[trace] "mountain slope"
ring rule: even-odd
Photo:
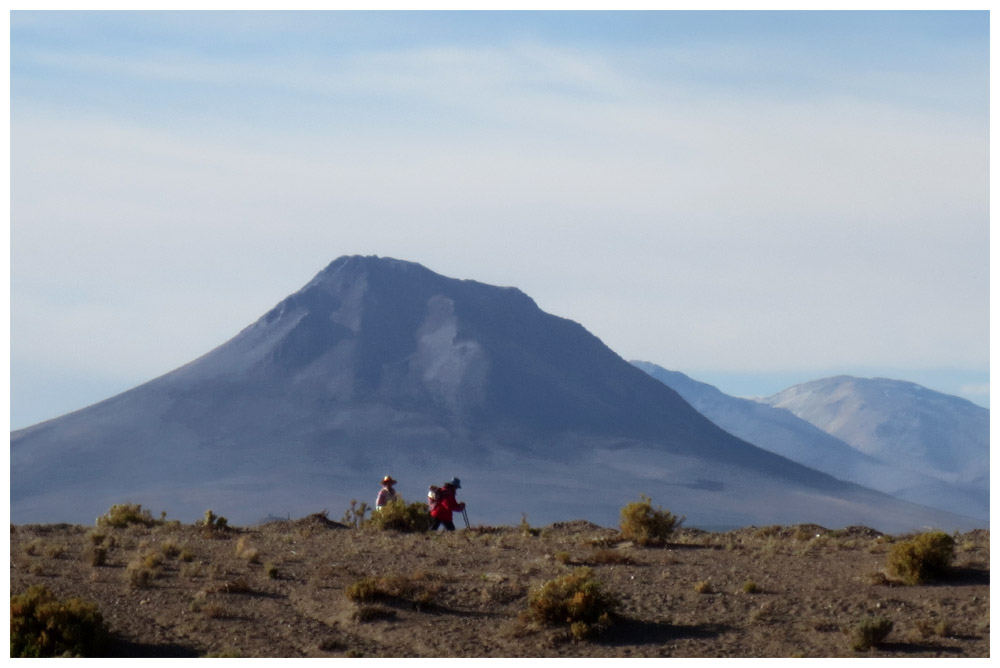
[[[405,499],[422,500],[427,486],[458,475],[475,522],[513,522],[525,512],[538,522],[580,517],[614,524],[620,507],[643,492],[701,524],[791,523],[870,524],[886,531],[932,523],[962,529],[970,521],[907,504],[837,480],[739,440],[705,419],[675,392],[624,361],[578,324],[543,312],[521,291],[442,277],[417,264],[377,257],[342,257],[225,344],[189,364],[109,400],[11,434],[11,512],[13,521],[88,521],[114,503],[129,500],[182,517],[197,517],[208,507],[244,524],[265,516],[314,513],[319,508],[346,508],[351,498],[373,498],[382,475],[393,474]]]
[[[900,499],[932,506],[945,511],[973,516],[988,522],[989,514],[988,490],[972,484],[944,480],[896,463],[890,463],[862,452],[785,409],[757,401],[729,396],[710,385],[696,381],[681,373],[664,369],[654,364],[636,361],[634,365],[675,390],[698,411],[725,430],[742,439],[797,462],[839,478],[881,491]]]
[[[909,382],[881,378],[869,379],[840,376],[798,385],[764,400],[769,405],[785,409],[865,453],[893,466],[915,471],[949,482],[966,483],[988,480],[989,460],[989,411],[964,399],[936,392]]]

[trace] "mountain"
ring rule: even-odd
[[[989,509],[989,410],[959,397],[940,393],[910,382],[880,378],[869,379],[839,376],[797,385],[761,401],[771,406],[784,409],[864,453],[892,467],[925,476],[957,488],[964,488],[979,498],[978,516]]]
[[[337,259],[304,286],[224,344],[183,367],[95,405],[11,434],[11,517],[13,522],[91,521],[114,503],[129,501],[183,519],[194,519],[210,508],[239,525],[267,516],[345,509],[352,498],[371,502],[383,475],[392,474],[404,499],[423,500],[428,485],[458,476],[464,481],[460,494],[474,523],[516,523],[524,512],[536,523],[579,518],[616,525],[620,508],[643,493],[699,526],[813,522],[832,527],[863,523],[888,532],[929,525],[955,530],[974,526],[975,521],[907,503],[831,477],[744,442],[711,423],[672,390],[623,360],[577,323],[545,313],[522,291],[444,277],[414,263],[385,258],[352,256]]]
[[[876,456],[853,446],[785,408],[771,405],[768,400],[760,401],[729,396],[709,384],[698,382],[679,372],[671,371],[647,362],[634,361],[633,365],[675,390],[697,410],[723,429],[744,440],[842,480],[851,481],[905,500],[930,506],[950,512],[971,516],[989,522],[989,490],[972,479],[967,481],[949,480],[947,475],[927,473],[932,468],[919,461],[909,465],[898,456],[894,459]],[[970,434],[983,427],[978,410],[957,414],[950,410],[939,411],[939,407],[962,406],[965,401],[951,396],[952,402],[940,394],[934,406],[927,405],[921,411],[913,407],[905,407],[900,403],[881,407],[886,420],[896,420],[899,416],[922,412],[925,424],[935,420],[939,425],[963,423],[963,415],[971,415],[973,422],[957,431]],[[931,391],[901,382],[900,387],[916,388],[913,397],[924,398]],[[852,416],[841,414],[838,423],[843,431],[847,431]],[[807,392],[801,387],[796,394],[804,405]],[[984,446],[988,430],[987,424],[979,439]],[[815,412],[819,413],[822,401],[816,397]],[[874,397],[867,404],[874,410]],[[915,437],[923,437],[923,432],[916,430]]]

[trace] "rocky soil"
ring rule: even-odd
[[[577,521],[543,527],[475,527],[450,533],[412,534],[350,528],[321,514],[257,527],[207,531],[203,526],[172,523],[118,528],[53,525],[11,526],[10,585],[12,595],[41,583],[60,598],[77,597],[96,603],[115,637],[108,655],[126,657],[849,657],[989,657],[989,531],[957,535],[954,565],[945,579],[925,585],[905,586],[886,576],[886,556],[895,538],[861,527],[832,532],[817,526],[747,528],[722,534],[680,528],[666,547],[642,547],[622,540],[619,531]],[[608,631],[593,639],[577,640],[567,627],[547,627],[524,619],[530,594],[546,582],[584,566],[619,603]],[[864,618],[885,617],[894,625],[884,643],[863,652],[852,649],[852,635]],[[391,583],[391,593],[367,598],[359,595],[359,581]]]

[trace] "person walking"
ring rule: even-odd
[[[454,531],[455,527],[452,518],[452,512],[457,511],[463,511],[466,503],[456,501],[456,490],[461,488],[460,480],[454,477],[451,481],[447,482],[437,491],[436,496],[431,502],[430,514],[434,521],[429,530],[436,531],[442,524],[447,531]]]
[[[397,498],[397,494],[393,486],[398,482],[389,476],[385,476],[382,481],[382,486],[377,497],[375,507],[376,511],[380,510],[386,505]]]

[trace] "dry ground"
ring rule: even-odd
[[[65,525],[11,526],[11,594],[41,583],[59,597],[79,597],[96,603],[116,638],[110,652],[113,656],[377,657],[989,657],[989,532],[978,531],[956,536],[956,557],[948,579],[921,587],[894,585],[883,577],[892,538],[863,527],[834,532],[813,526],[750,528],[721,534],[681,528],[665,548],[644,548],[621,541],[617,531],[578,521],[545,527],[477,527],[448,534],[408,534],[347,528],[319,514],[298,520],[208,533],[201,526],[168,524],[153,527],[99,528]],[[566,629],[537,628],[518,619],[534,587],[584,565],[621,604],[610,632],[594,640],[574,640]],[[851,633],[869,615],[889,618],[895,627],[882,646],[860,653],[851,649]],[[353,602],[344,592],[370,575],[388,578],[403,592],[399,597],[370,602]],[[106,547],[106,563],[93,566],[94,545]]]

